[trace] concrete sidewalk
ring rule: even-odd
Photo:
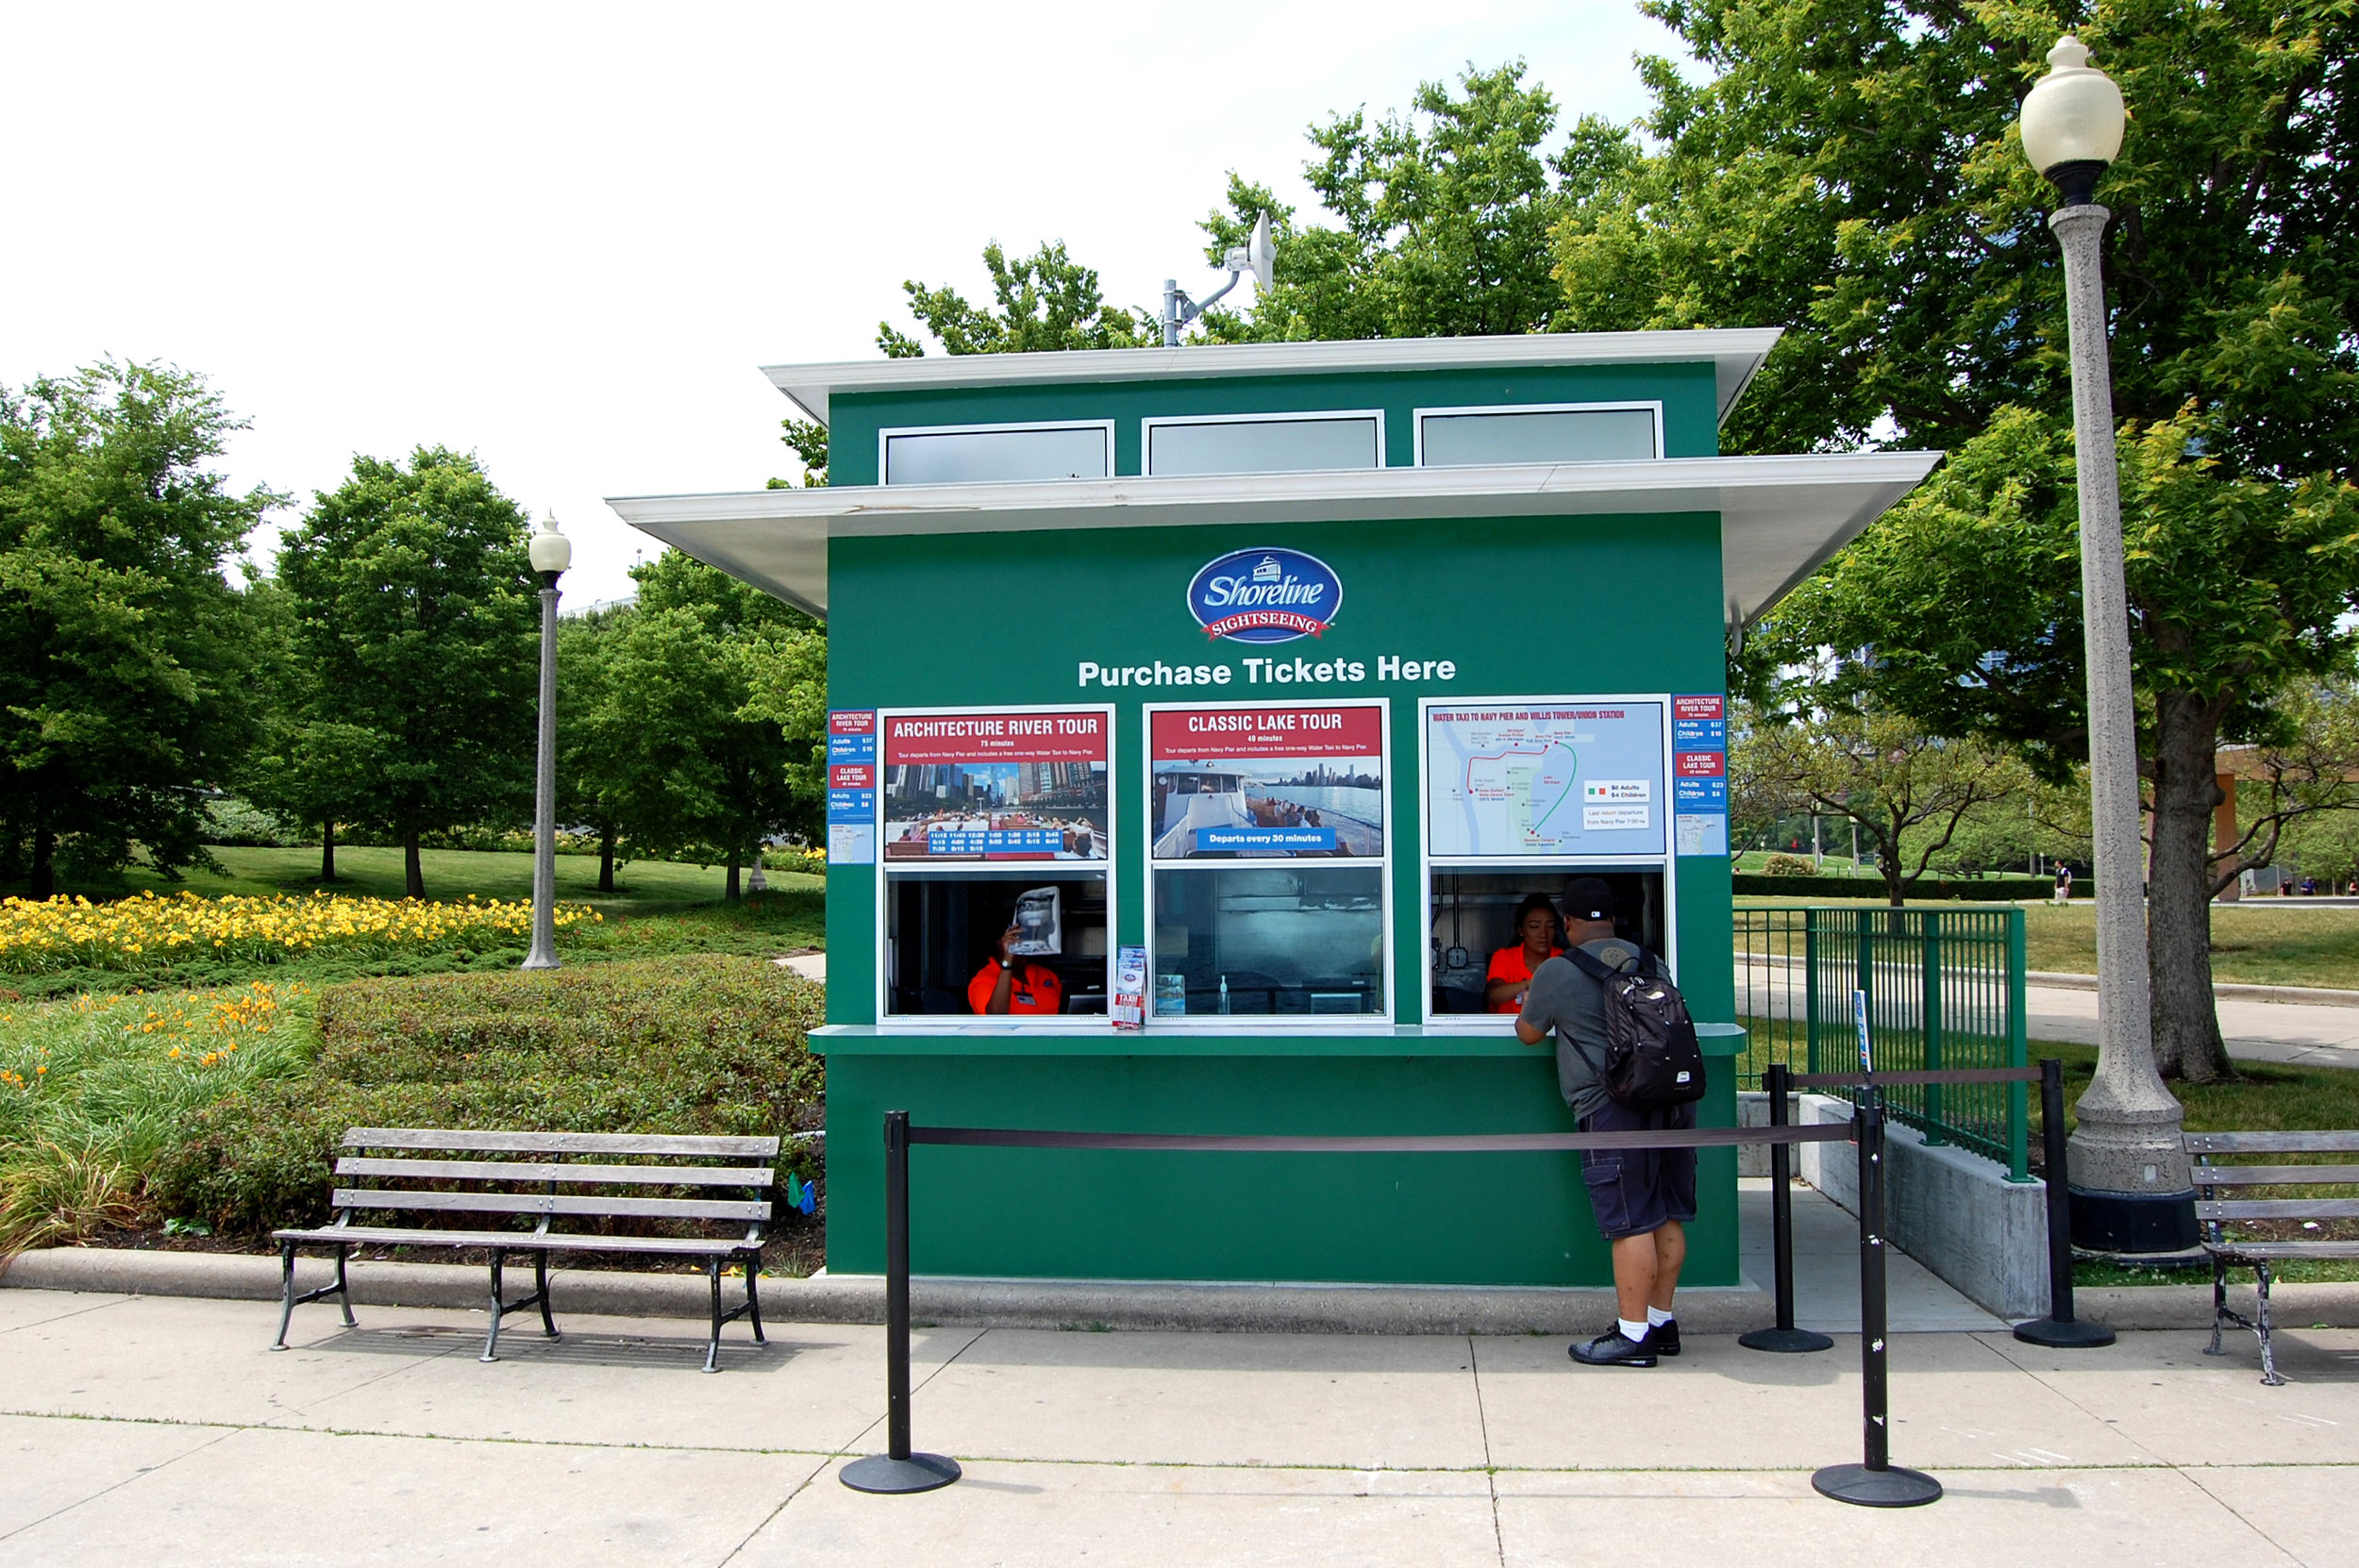
[[[1572,1365],[1559,1338],[1222,1335],[934,1328],[917,1336],[918,1444],[961,1458],[967,1479],[920,1498],[864,1497],[836,1484],[842,1458],[881,1446],[881,1333],[865,1326],[776,1326],[765,1348],[734,1330],[720,1376],[696,1374],[702,1337],[679,1322],[571,1318],[555,1344],[518,1331],[494,1365],[477,1363],[480,1314],[456,1309],[365,1309],[350,1332],[324,1304],[299,1314],[293,1353],[266,1351],[276,1313],[263,1303],[0,1291],[0,1563],[664,1564],[1210,1562],[1530,1564],[1675,1560],[1818,1563],[1873,1552],[1900,1561],[2359,1564],[2344,1502],[2359,1471],[2359,1332],[2287,1330],[2279,1352],[2290,1387],[2262,1389],[2249,1337],[2214,1360],[2188,1331],[2127,1335],[2116,1347],[2066,1357],[1987,1332],[1896,1336],[1893,1356],[1895,1458],[1937,1473],[1950,1494],[1930,1509],[1889,1514],[1830,1504],[1810,1493],[1809,1470],[1859,1457],[1857,1341],[1818,1356],[1760,1357],[1711,1336],[1652,1372],[1597,1372]]]

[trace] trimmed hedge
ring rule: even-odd
[[[761,959],[711,956],[604,963],[541,975],[501,974],[364,980],[332,988],[318,998],[319,1050],[310,1073],[252,1086],[200,1112],[149,1179],[148,1193],[163,1215],[204,1222],[227,1234],[323,1221],[336,1142],[350,1126],[764,1135],[816,1128],[823,1121],[824,1064],[806,1050],[805,1034],[824,1020],[824,990]],[[795,1161],[807,1176],[814,1161]]]
[[[1777,876],[1739,873],[1732,876],[1732,892],[1746,896],[1882,898],[1883,885],[1880,878],[1839,875]],[[1921,878],[1906,891],[1912,900],[2012,901],[2045,899],[2053,896],[2053,878],[2016,876],[1988,878]],[[2089,877],[2076,876],[2073,887],[2074,897],[2089,897],[2095,885]]]

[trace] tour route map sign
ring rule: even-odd
[[[1666,848],[1664,703],[1568,698],[1542,703],[1437,705],[1426,709],[1429,855],[1433,859],[1538,859],[1583,856],[1663,856]]]

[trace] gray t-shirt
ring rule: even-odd
[[[1524,1025],[1554,1032],[1561,1093],[1577,1117],[1588,1117],[1610,1102],[1595,1070],[1609,1059],[1603,984],[1561,955],[1546,960],[1533,975],[1519,1016]],[[1661,970],[1638,944],[1617,936],[1581,943],[1583,950],[1611,968],[1619,968],[1634,958],[1646,958],[1644,968],[1650,974]],[[1587,1054],[1586,1059],[1572,1043],[1577,1041]]]

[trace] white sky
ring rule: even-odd
[[[0,92],[11,132],[9,232],[0,250],[0,383],[65,372],[107,353],[199,370],[252,425],[227,454],[230,476],[293,493],[299,506],[341,479],[354,452],[400,456],[424,442],[477,451],[500,487],[534,511],[554,510],[577,543],[568,602],[615,596],[644,539],[602,506],[603,495],[750,489],[795,468],[777,431],[791,409],[756,371],[761,363],[869,357],[880,317],[910,328],[898,285],[908,276],[983,293],[979,249],[995,236],[1019,255],[1061,237],[1118,303],[1155,306],[1164,275],[1201,294],[1220,280],[1201,264],[1197,220],[1221,198],[1231,167],[1307,207],[1304,128],[1331,111],[1402,108],[1418,81],[1522,56],[1564,109],[1630,118],[1645,108],[1631,57],[1675,44],[1627,0],[1479,0],[1240,6],[938,5],[47,5],[13,0],[0,10]]]

